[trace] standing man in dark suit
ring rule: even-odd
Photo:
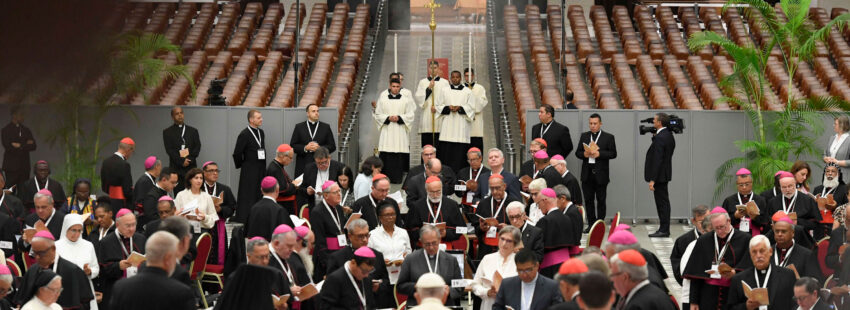
[[[584,207],[587,212],[587,222],[588,226],[584,232],[589,232],[590,225],[600,219],[605,220],[607,206],[606,202],[607,192],[607,186],[609,182],[609,161],[617,157],[615,138],[611,133],[601,131],[602,120],[600,115],[593,113],[589,118],[589,125],[590,131],[582,133],[579,140],[579,147],[577,147],[575,153],[576,157],[582,160],[581,181],[581,186],[584,196]],[[583,149],[585,144],[589,146],[594,143],[599,147],[593,152]]]
[[[511,225],[521,230],[521,238],[524,248],[532,250],[537,261],[542,263],[544,252],[543,235],[541,229],[527,222],[527,216],[525,212],[525,207],[521,202],[515,201],[507,205],[507,213]]]
[[[141,210],[143,204],[143,200],[145,196],[155,185],[162,170],[162,166],[161,161],[154,156],[148,156],[144,163],[145,172],[136,181],[133,188],[134,205],[137,210]]]
[[[162,134],[165,150],[168,155],[170,162],[170,167],[177,170],[180,180],[174,191],[176,193],[182,190],[185,186],[183,178],[190,169],[197,167],[196,161],[201,149],[201,143],[197,129],[184,123],[184,114],[181,107],[176,106],[171,109],[171,116],[174,124],[163,130]]]
[[[493,309],[503,310],[509,308],[516,309],[541,310],[546,309],[553,305],[563,302],[558,283],[551,279],[538,274],[538,270],[540,265],[536,260],[533,252],[528,249],[522,249],[515,256],[515,263],[518,276],[508,278],[504,279],[497,294]]]
[[[659,230],[649,235],[649,237],[669,237],[670,233],[670,205],[668,189],[668,183],[671,179],[672,175],[672,157],[675,147],[675,140],[672,132],[665,126],[669,126],[669,116],[664,113],[657,113],[653,119],[653,124],[656,129],[656,133],[652,138],[652,142],[646,154],[645,165],[644,178],[649,184],[649,188],[653,193],[660,224]]]
[[[20,198],[26,210],[32,210],[34,206],[33,201],[33,196],[42,189],[47,189],[52,193],[55,201],[54,207],[58,209],[67,201],[65,192],[60,182],[50,177],[51,171],[50,167],[47,161],[42,160],[38,160],[34,167],[35,172],[33,178],[19,184],[15,187],[14,194]]]
[[[304,171],[305,167],[311,160],[313,154],[318,148],[322,147],[326,148],[329,154],[336,150],[336,144],[330,126],[326,123],[319,121],[319,109],[317,105],[311,104],[306,109],[308,119],[304,122],[296,124],[290,140],[290,144],[294,149],[296,154],[296,164],[294,174],[297,178]]]
[[[308,205],[310,209],[321,199],[322,187],[327,181],[335,181],[343,168],[343,164],[330,158],[329,151],[323,147],[319,147],[313,154],[312,152],[314,162],[309,163],[304,167],[302,183],[299,186],[296,192],[298,206]],[[317,192],[320,196],[316,196]]]
[[[12,118],[10,123],[1,130],[0,135],[4,149],[4,155],[2,167],[6,174],[7,184],[10,188],[23,182],[30,176],[30,152],[35,151],[37,146],[30,129],[23,125],[24,115],[20,106],[15,106],[11,108],[11,114]]]
[[[551,105],[543,104],[539,109],[538,115],[540,122],[532,127],[532,139],[539,138],[543,138],[547,143],[547,153],[551,156],[557,154],[561,155],[565,158],[572,152],[573,146],[568,128],[554,120],[555,109]]]
[[[115,213],[122,208],[128,207],[133,208],[129,205],[133,202],[132,191],[133,182],[130,164],[127,162],[134,152],[135,148],[135,142],[129,137],[122,138],[118,145],[118,150],[112,155],[102,162],[100,174],[101,178],[102,190],[110,196],[112,208]]]
[[[249,124],[246,129],[242,130],[237,138],[236,145],[233,152],[233,157],[236,169],[240,169],[240,174],[238,192],[238,206],[234,220],[244,224],[247,220],[251,206],[261,198],[260,183],[265,174],[266,164],[266,155],[264,147],[265,143],[265,138],[264,131],[259,128],[263,122],[262,114],[258,110],[251,109],[247,116]]]

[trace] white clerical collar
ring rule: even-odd
[[[656,132],[656,134],[660,133],[663,129],[666,129],[666,127],[661,127],[663,128],[659,128]]]
[[[275,198],[269,196],[263,195],[262,199],[263,198],[268,199],[276,202]]]
[[[114,154],[119,156],[121,159],[125,159],[124,155],[123,154],[119,152],[115,152]]]

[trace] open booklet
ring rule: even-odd
[[[179,215],[184,215],[192,213],[196,210],[197,210],[199,206],[199,202],[198,199],[194,199],[185,205],[181,210]]]
[[[137,252],[133,251],[127,259],[128,262],[133,266],[138,267],[141,263],[145,261],[146,259],[145,255]]]
[[[296,296],[297,300],[302,301],[310,299],[319,294],[324,281],[317,284],[310,283],[302,287],[300,294]]]
[[[745,281],[741,281],[744,294],[747,298],[747,299],[757,301],[760,305],[765,306],[769,305],[769,297],[768,293],[767,288],[758,288],[754,289],[749,286]]]
[[[281,296],[279,296],[272,294],[272,298],[275,308],[277,308],[284,304],[286,304],[289,298],[290,298],[290,294],[286,294]]]
[[[303,175],[304,174],[300,175],[291,182],[292,184],[296,186],[300,186],[302,184],[303,180]]]

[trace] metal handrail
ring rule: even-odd
[[[510,123],[508,119],[508,108],[504,96],[505,91],[501,74],[498,51],[496,41],[496,24],[495,1],[487,1],[487,43],[489,52],[488,55],[490,59],[490,76],[492,80],[491,97],[498,107],[498,109],[494,109],[494,119],[498,119],[498,124],[496,129],[497,141],[501,143],[500,148],[505,154],[506,159],[505,168],[511,171],[516,171],[515,166],[517,162],[516,157],[517,153],[514,147]]]

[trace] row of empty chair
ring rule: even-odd
[[[537,108],[529,74],[526,63],[526,59],[523,51],[522,44],[521,33],[517,9],[515,6],[509,5],[504,8],[504,25],[507,49],[508,65],[510,72],[511,85],[513,90],[513,98],[515,103],[522,136],[525,140],[525,121],[526,110]]]
[[[292,3],[289,13],[284,24],[284,29],[274,47],[274,49],[281,52],[287,60],[295,55],[293,53],[296,43],[296,31],[297,27],[302,27],[306,16],[306,6],[302,3],[296,9],[296,4]],[[297,14],[293,14],[293,12],[297,12]]]
[[[202,49],[211,30],[218,11],[217,7],[211,3],[205,3],[201,8],[194,22],[188,32],[181,46],[182,54],[185,55],[191,55],[196,51]]]
[[[217,21],[213,28],[209,38],[204,46],[204,48],[211,61],[219,52],[225,49],[225,45],[233,32],[236,22],[240,14],[240,7],[239,3],[228,3],[223,6],[221,14],[218,16]]]
[[[290,64],[290,69],[285,74],[281,84],[271,103],[272,106],[283,107],[293,107],[296,103],[297,93],[305,88],[306,75],[314,60],[317,46],[324,29],[325,14],[327,10],[327,4],[323,3],[315,3],[311,10],[311,15],[305,33],[301,40],[297,57],[297,62],[294,58]],[[296,87],[296,78],[298,82]]]
[[[263,18],[259,29],[251,44],[250,48],[257,56],[259,60],[264,61],[266,58],[272,45],[274,39],[277,35],[280,22],[284,14],[284,6],[280,3],[273,3],[269,5]]]
[[[336,76],[333,86],[325,106],[338,108],[339,114],[338,128],[341,127],[344,119],[344,114],[348,107],[353,93],[357,78],[358,71],[363,55],[365,43],[370,22],[369,4],[361,4],[356,7],[355,16],[351,27],[348,31],[348,37],[341,61]]]
[[[339,4],[335,7],[332,19],[331,24],[328,28],[328,37],[325,44],[323,45],[316,61],[300,102],[298,106],[305,107],[311,104],[321,105],[333,72],[341,42],[341,39],[344,34],[345,25],[349,8],[348,3]],[[314,49],[318,47],[314,45],[309,48]],[[333,37],[331,37],[331,31],[333,31]]]
[[[590,19],[593,24],[600,53],[604,62],[610,63],[611,58],[614,54],[619,52],[620,48],[619,43],[616,41],[604,7],[599,5],[593,5],[590,10]]]
[[[551,36],[553,50],[560,51],[555,53],[562,53],[563,63],[563,67],[567,72],[565,77],[566,81],[564,82],[567,89],[573,93],[573,103],[578,107],[584,109],[592,108],[592,98],[589,97],[578,69],[576,58],[569,47],[565,46],[561,52],[561,39],[559,36]],[[561,22],[562,17],[560,5],[550,5],[547,7],[548,25],[552,34],[552,28],[557,28],[556,34],[560,34]]]
[[[237,25],[236,29],[227,45],[227,50],[231,52],[235,56],[240,56],[247,49],[256,28],[263,15],[263,8],[262,3],[256,2],[251,2],[247,4]]]
[[[559,108],[563,107],[563,99],[557,83],[558,79],[553,69],[553,66],[549,55],[545,37],[541,22],[540,13],[538,7],[530,4],[526,9],[528,39],[532,57],[531,58],[538,83],[538,90],[540,94],[542,104],[548,104],[554,107]]]

